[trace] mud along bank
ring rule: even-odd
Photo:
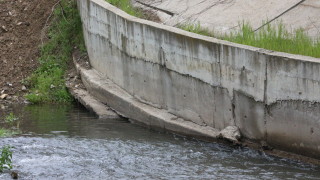
[[[90,92],[124,116],[148,125],[171,129],[180,129],[180,122],[192,124],[212,132],[213,136],[219,131],[230,125],[238,126],[243,136],[253,140],[263,140],[274,147],[313,157],[320,158],[320,73],[320,66],[319,59],[308,57],[268,51],[262,49],[236,44],[187,32],[174,28],[130,16],[118,9],[101,0],[79,0],[78,4],[83,24],[85,40],[91,64],[93,69],[82,74],[82,79]],[[166,124],[159,120],[159,116],[172,120]],[[106,81],[101,84],[94,83],[97,79]],[[102,91],[103,87],[110,88],[108,92]],[[196,135],[201,134],[198,130]]]

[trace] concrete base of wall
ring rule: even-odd
[[[271,148],[264,149],[263,145],[244,139],[240,142],[237,142],[241,135],[239,129],[234,126],[229,126],[221,131],[217,129],[206,126],[201,126],[173,115],[162,109],[155,108],[149,105],[144,104],[124,91],[112,82],[102,78],[98,72],[92,69],[88,71],[77,64],[76,65],[78,72],[89,89],[88,91],[80,89],[69,87],[69,90],[75,98],[89,110],[97,114],[99,118],[103,118],[107,119],[114,118],[122,118],[121,116],[128,118],[131,122],[154,129],[162,131],[168,131],[209,141],[215,141],[219,139],[224,139],[230,142],[236,142],[237,145],[248,147],[258,150],[262,150],[266,153],[272,155],[285,158],[295,159],[303,162],[315,164],[320,164],[319,160],[291,153]],[[106,104],[116,108],[117,112],[121,114],[120,116],[110,109]],[[251,132],[249,131],[245,133],[263,134],[266,132]],[[241,93],[236,97],[241,99]],[[304,154],[300,152],[296,152],[299,154]],[[93,86],[97,88],[89,88]],[[243,102],[247,104],[251,102]],[[222,143],[226,141],[218,141]],[[92,92],[95,96],[91,95]],[[272,140],[274,142],[278,141]]]
[[[72,87],[68,87],[69,92],[71,93],[73,97],[81,103],[85,108],[94,113],[98,116],[99,119],[120,119],[121,117],[111,109],[105,105],[100,102],[86,91],[86,90],[74,88]]]
[[[201,139],[216,138],[219,136],[219,130],[206,126],[201,126],[189,121],[186,121],[176,116],[169,113],[165,110],[155,108],[149,105],[144,104],[140,102],[132,96],[119,87],[111,81],[107,79],[101,77],[98,72],[92,69],[88,70],[83,69],[80,71],[82,80],[88,91],[101,101],[101,102],[110,106],[120,114],[120,115],[141,123],[153,128],[159,128],[186,135],[190,135]]]
[[[157,108],[143,103],[129,94],[111,81],[102,77],[95,69],[85,69],[76,64],[77,71],[80,75],[83,83],[87,90],[87,91],[70,87],[69,89],[73,96],[88,109],[93,111],[101,118],[119,118],[119,116],[108,108],[110,106],[119,114],[138,124],[155,129],[159,129],[177,133],[183,135],[191,136],[200,139],[212,141],[218,139],[223,139],[236,143],[241,136],[238,128],[234,126],[229,126],[221,131],[217,129],[207,126],[202,126],[190,121],[185,120],[168,112],[167,110]]]

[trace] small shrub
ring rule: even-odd
[[[9,146],[4,146],[4,148],[3,146],[1,150],[0,163],[0,172],[3,172],[3,170],[8,169],[12,169],[12,154],[11,147]]]

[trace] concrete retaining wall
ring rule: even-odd
[[[145,103],[158,108],[164,109],[177,116],[203,126],[209,126],[220,130],[230,125],[235,125],[239,127],[243,135],[249,139],[264,140],[273,146],[306,155],[320,158],[320,59],[274,52],[219,40],[183,31],[179,29],[143,20],[130,16],[118,9],[101,0],[77,0],[83,22],[84,34],[87,48],[92,67],[136,98]]]

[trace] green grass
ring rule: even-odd
[[[19,122],[19,117],[14,114],[12,112],[7,115],[3,117],[3,122],[1,121],[0,133],[0,137],[7,137],[12,136],[18,134],[22,133],[21,132],[19,129],[20,121]],[[1,119],[2,121],[2,118]]]
[[[15,115],[11,112],[12,113],[8,113],[10,114],[6,116],[4,120],[5,120],[5,123],[11,126],[15,126],[17,130],[18,128],[19,130],[20,120],[19,122],[19,117]]]
[[[198,34],[207,36],[214,37],[215,35],[216,34],[212,31],[211,31],[207,28],[201,27],[200,22],[199,22],[196,24],[190,23],[178,24],[177,27],[184,30]]]
[[[33,103],[64,103],[71,102],[72,98],[66,89],[64,77],[68,62],[71,58],[74,45],[80,46],[80,49],[85,50],[84,42],[82,32],[81,20],[77,9],[76,2],[71,0],[61,0],[61,6],[56,6],[48,33],[49,40],[41,48],[41,55],[39,59],[40,66],[26,81],[27,85],[31,87],[31,92],[26,95],[26,99]]]
[[[141,9],[133,7],[131,1],[129,0],[105,0],[109,3],[115,6],[129,14],[133,16],[141,18],[146,18],[144,17],[145,15]]]
[[[10,114],[5,117],[5,121],[6,123],[10,123],[10,124],[20,119],[18,118],[20,117],[15,116],[12,112],[10,113],[8,113]]]
[[[2,172],[6,169],[10,170],[11,168],[12,170],[12,152],[11,148],[13,147],[10,146],[5,146],[1,148],[0,161],[0,172]]]
[[[0,128],[0,137],[7,137],[12,136],[20,133],[18,132],[20,131],[9,130],[11,129]]]
[[[240,31],[232,33],[228,35],[217,35],[205,28],[202,28],[199,23],[197,24],[192,24],[188,23],[186,24],[178,25],[178,27],[184,30],[202,35],[209,36],[241,44],[243,44],[270,50],[284,52],[294,54],[298,54],[320,58],[320,39],[316,40],[312,40],[302,29],[298,29],[291,32],[288,31],[283,24],[280,24],[273,26],[269,24],[263,28],[256,32],[254,32],[253,28],[247,23],[242,23],[240,26]]]

